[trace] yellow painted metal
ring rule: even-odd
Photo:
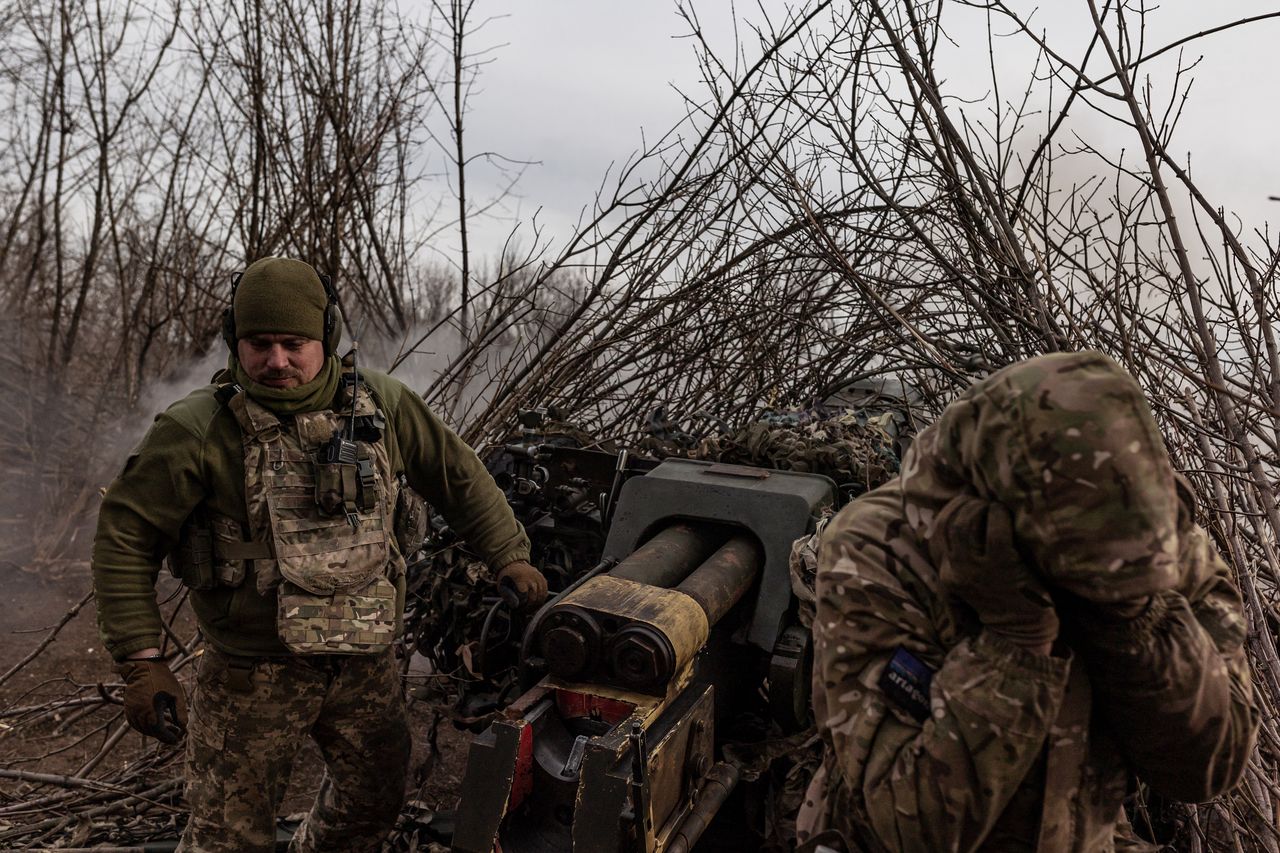
[[[647,624],[665,636],[671,644],[676,660],[675,673],[682,673],[705,644],[709,636],[709,625],[704,610],[692,597],[673,589],[658,587],[609,575],[599,575],[572,592],[559,605],[575,605],[602,615],[615,617],[622,625],[637,622]]]

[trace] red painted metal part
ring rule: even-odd
[[[510,801],[508,811],[517,808],[532,791],[534,778],[533,755],[533,726],[526,724],[521,727],[516,765],[513,777]]]
[[[587,718],[602,720],[612,726],[629,716],[635,708],[634,703],[565,690],[556,689],[557,710],[564,719]]]

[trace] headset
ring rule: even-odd
[[[324,331],[322,340],[326,357],[334,354],[340,344],[342,332],[342,318],[338,294],[330,276],[326,274],[317,274],[327,297],[327,302],[324,313]],[[238,337],[236,330],[234,314],[234,301],[236,290],[243,276],[244,271],[238,271],[232,274],[230,304],[223,310],[221,327],[223,340],[232,353],[236,353]]]

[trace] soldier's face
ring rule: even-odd
[[[297,387],[307,383],[316,377],[323,366],[325,358],[322,342],[298,336],[282,334],[259,334],[240,339],[237,343],[238,359],[251,379],[263,385],[284,389]]]

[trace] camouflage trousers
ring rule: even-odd
[[[187,741],[187,797],[191,816],[179,850],[197,853],[266,853],[275,849],[275,818],[286,789],[294,757],[308,735],[319,746],[326,768],[317,798],[290,846],[290,851],[376,851],[396,820],[403,802],[411,740],[397,669],[391,651],[375,656],[318,655],[256,660],[248,672],[244,662],[207,648],[200,663]]]

